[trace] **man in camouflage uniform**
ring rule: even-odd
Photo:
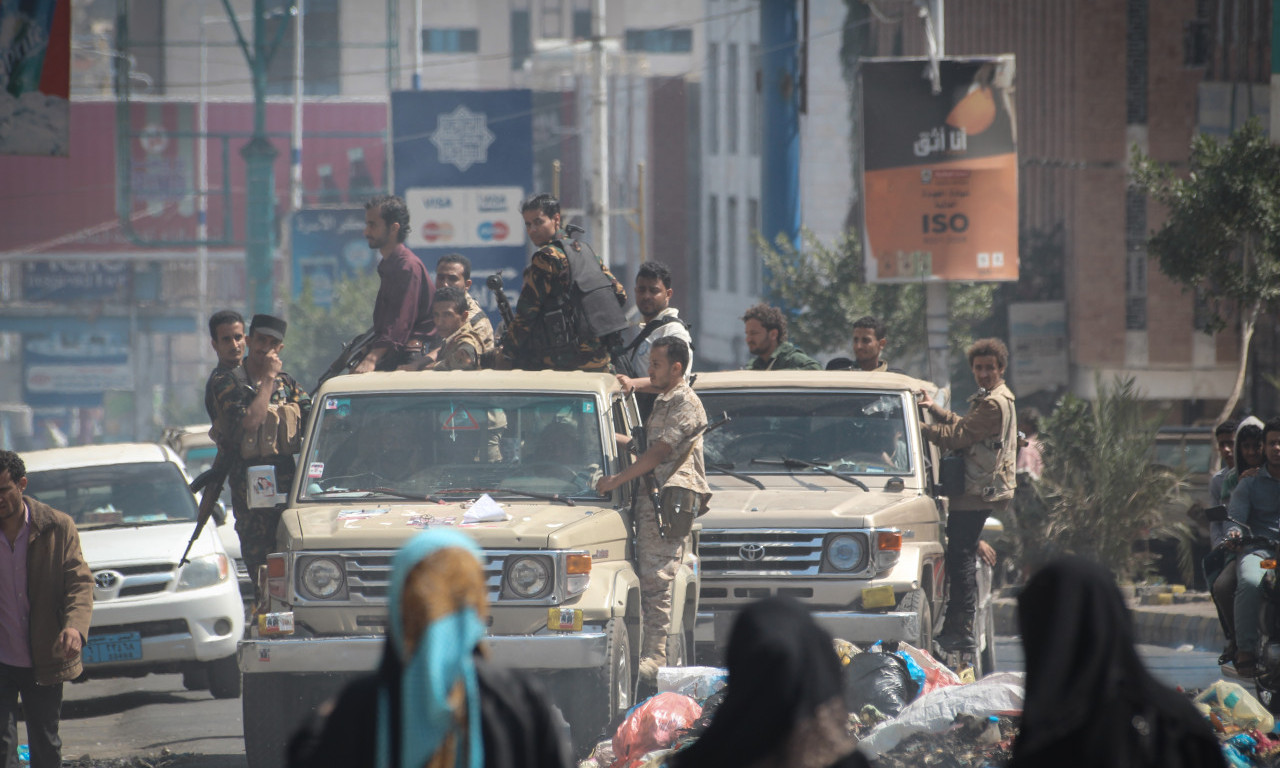
[[[467,293],[455,287],[442,287],[436,292],[432,301],[432,311],[436,332],[444,341],[433,357],[413,367],[417,370],[474,370],[479,369],[481,356],[492,348],[492,335],[487,345],[478,329],[467,320]]]
[[[494,348],[494,334],[491,321],[470,292],[472,284],[470,259],[454,252],[443,256],[438,260],[436,272],[436,288],[453,287],[463,291],[466,301],[466,322],[471,325],[487,351]],[[437,328],[437,337],[443,339],[446,334],[441,334]]]
[[[285,504],[279,503],[270,507],[250,508],[248,497],[248,466],[270,465],[275,471],[275,487],[278,492],[287,492],[293,481],[296,465],[293,455],[285,454],[248,459],[241,456],[239,449],[245,434],[257,430],[267,416],[268,406],[291,402],[300,405],[304,422],[310,407],[310,397],[291,376],[283,372],[280,356],[287,324],[283,319],[259,313],[253,317],[248,338],[249,353],[240,367],[216,372],[210,383],[216,407],[215,426],[219,433],[219,450],[231,451],[230,480],[236,530],[241,542],[241,553],[257,590],[257,574],[259,566],[265,565],[267,553],[274,551],[276,528]]]
[[[604,477],[597,482],[597,491],[605,493],[652,471],[660,493],[669,489],[684,489],[694,494],[692,509],[704,510],[711,491],[706,483],[701,434],[708,422],[702,404],[683,376],[690,354],[688,345],[679,338],[668,336],[654,341],[650,350],[649,375],[651,383],[660,390],[647,426],[648,447],[644,454],[619,474]],[[638,568],[642,594],[643,639],[638,672],[641,683],[655,685],[658,667],[666,665],[666,642],[671,624],[674,580],[688,541],[688,536],[664,537],[659,527],[656,512],[647,493],[638,493],[635,508]],[[615,435],[620,445],[629,445],[632,438],[624,435]]]
[[[241,365],[246,347],[243,316],[233,310],[220,310],[212,315],[208,322],[212,347],[217,355],[218,363],[208,377],[205,390],[205,406],[211,422],[210,437],[216,442],[220,442],[217,426],[217,405],[213,387],[216,379]],[[223,451],[220,446],[212,467],[214,479],[205,485],[200,504],[201,515],[206,517],[211,514],[214,504],[219,497],[231,463],[229,451]]]
[[[553,349],[546,346],[550,333],[545,321],[546,314],[556,309],[572,287],[573,281],[567,256],[554,242],[562,242],[560,206],[558,200],[550,195],[540,193],[522,203],[522,214],[529,237],[537,249],[524,273],[523,286],[515,309],[513,321],[502,340],[502,367],[609,372],[612,366],[609,351],[598,338],[577,339],[576,343],[565,349]],[[620,307],[626,304],[626,291],[603,263],[601,267],[612,284]]]

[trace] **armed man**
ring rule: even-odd
[[[501,367],[609,372],[612,368],[610,348],[621,343],[620,333],[627,325],[622,309],[626,301],[626,290],[590,250],[577,240],[566,240],[562,230],[559,200],[550,195],[540,194],[523,201],[521,208],[527,233],[537,249],[524,273],[523,284],[511,324],[507,328],[501,344]]]
[[[654,483],[649,493],[637,493],[634,518],[637,531],[637,558],[642,597],[641,603],[643,639],[638,670],[639,681],[651,687],[656,683],[657,669],[666,663],[666,639],[670,628],[674,579],[685,549],[694,518],[705,509],[711,494],[705,478],[702,435],[708,425],[703,405],[683,376],[691,358],[688,345],[681,339],[670,335],[654,341],[650,349],[648,377],[659,392],[646,428],[648,446],[643,454],[621,473],[600,478],[595,488],[603,494],[651,472]],[[615,436],[620,446],[632,447],[632,437],[620,434]],[[655,509],[654,494],[661,509]]]
[[[283,347],[287,324],[283,319],[265,314],[253,316],[248,337],[249,353],[240,366],[216,371],[210,382],[216,411],[215,426],[219,434],[219,452],[228,451],[230,455],[230,479],[236,531],[240,539],[242,554],[258,592],[257,576],[259,567],[265,565],[267,554],[274,550],[276,529],[296,468],[296,446],[282,446],[278,440],[282,422],[290,422],[297,436],[310,408],[310,397],[284,369],[279,353]]]
[[[193,492],[203,491],[200,504],[200,519],[206,522],[212,514],[230,469],[232,453],[231,449],[222,449],[223,441],[218,429],[217,406],[213,383],[219,376],[227,374],[241,365],[246,346],[243,316],[232,310],[220,310],[210,317],[208,323],[212,346],[217,356],[218,362],[206,382],[204,403],[211,422],[210,436],[218,447],[218,452],[211,468],[201,475],[192,485]]]
[[[433,287],[430,276],[424,264],[404,243],[410,230],[410,215],[404,200],[397,196],[376,196],[367,202],[364,235],[370,248],[378,250],[382,257],[377,269],[380,281],[373,312],[372,338],[362,360],[354,368],[355,373],[392,370],[418,360],[426,354],[433,327],[430,309]]]

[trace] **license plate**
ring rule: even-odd
[[[548,612],[548,628],[554,631],[568,631],[581,632],[583,625],[583,614],[581,609],[564,609],[552,607]]]
[[[140,660],[142,656],[141,640],[139,632],[129,632],[96,636],[91,636],[82,652],[82,659],[85,664]]]

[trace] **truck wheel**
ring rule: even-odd
[[[287,685],[282,681],[272,681],[273,675],[246,675],[243,682],[242,709],[242,723],[245,751],[248,768],[282,768],[286,762],[285,757],[286,741],[292,733],[288,726],[280,721],[280,715],[288,704]]]
[[[232,699],[241,695],[241,676],[236,656],[232,655],[206,663],[208,688],[215,699]]]
[[[184,689],[191,691],[207,690],[209,687],[209,679],[208,672],[205,666],[197,664],[184,668],[182,672],[182,680]]]
[[[606,738],[605,730],[615,716],[631,707],[632,689],[632,666],[628,635],[624,621],[621,617],[610,619],[605,628],[607,639],[607,664],[600,668],[573,673],[558,698],[563,712],[570,725],[575,755],[585,757],[600,739]]]
[[[692,631],[687,631],[677,634],[668,634],[666,648],[666,666],[675,667],[681,667],[690,666],[691,660],[689,655],[694,646]]]
[[[899,602],[896,608],[897,612],[915,613],[919,618],[919,634],[913,638],[904,638],[907,642],[919,649],[928,651],[933,655],[933,629],[932,612],[928,597],[923,589],[915,589],[906,593]]]

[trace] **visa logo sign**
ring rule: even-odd
[[[445,209],[453,207],[453,202],[451,197],[429,197],[423,198],[422,203],[423,207],[428,210],[435,209]]]

